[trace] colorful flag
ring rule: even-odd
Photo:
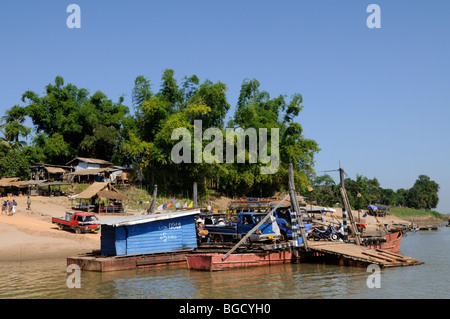
[[[187,208],[188,204],[187,200],[183,205],[183,208]]]
[[[191,201],[187,207],[190,208],[194,207],[193,206],[193,201]]]
[[[177,202],[175,205],[176,208],[180,208],[181,204],[180,202]]]
[[[163,206],[165,205],[161,205],[157,207],[157,210],[163,210],[164,209]]]
[[[163,210],[167,209],[167,204],[164,204],[163,206]]]
[[[166,205],[168,209],[169,208],[172,207],[172,202],[171,202]]]
[[[174,203],[176,200],[175,196],[171,201],[170,203]]]

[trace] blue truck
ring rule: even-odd
[[[212,225],[205,225],[205,229],[208,231],[211,242],[238,241],[243,237],[263,219],[267,214],[266,213],[248,212],[242,212],[237,215],[237,220],[227,225],[222,225],[218,224]],[[278,229],[274,229],[271,218],[268,218],[249,238],[249,242],[259,242],[280,240],[280,235]]]
[[[280,230],[281,235],[280,236],[280,240],[281,242],[289,240],[292,240],[292,222],[290,209],[285,207],[279,207],[274,213],[275,218]],[[308,233],[312,227],[312,223],[309,217],[303,217],[303,222],[305,229],[305,233]],[[305,210],[301,210],[303,216],[309,216]]]

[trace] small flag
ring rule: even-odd
[[[161,205],[157,207],[157,210],[163,210],[164,209],[163,206],[165,205]]]
[[[176,200],[175,196],[171,201],[170,203],[174,203]]]
[[[313,187],[309,186],[307,186],[309,192],[312,192],[313,191]]]
[[[193,201],[191,201],[187,207],[190,208],[194,207],[193,206]]]
[[[183,204],[183,208],[187,208],[188,202],[187,201]]]
[[[167,204],[164,204],[162,209],[164,210],[167,209]]]
[[[177,202],[175,205],[176,208],[180,208],[181,204],[180,202]]]
[[[172,202],[171,202],[167,204],[167,208],[173,207],[172,206]]]

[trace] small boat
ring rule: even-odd
[[[438,230],[438,226],[436,225],[427,225],[419,227],[420,230]]]

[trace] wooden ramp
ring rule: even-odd
[[[421,261],[395,253],[380,249],[374,249],[357,245],[352,243],[325,241],[308,241],[308,246],[313,257],[321,257],[325,258],[330,257],[338,259],[340,264],[359,266],[366,266],[370,264],[377,264],[382,268],[416,265],[423,264]]]

